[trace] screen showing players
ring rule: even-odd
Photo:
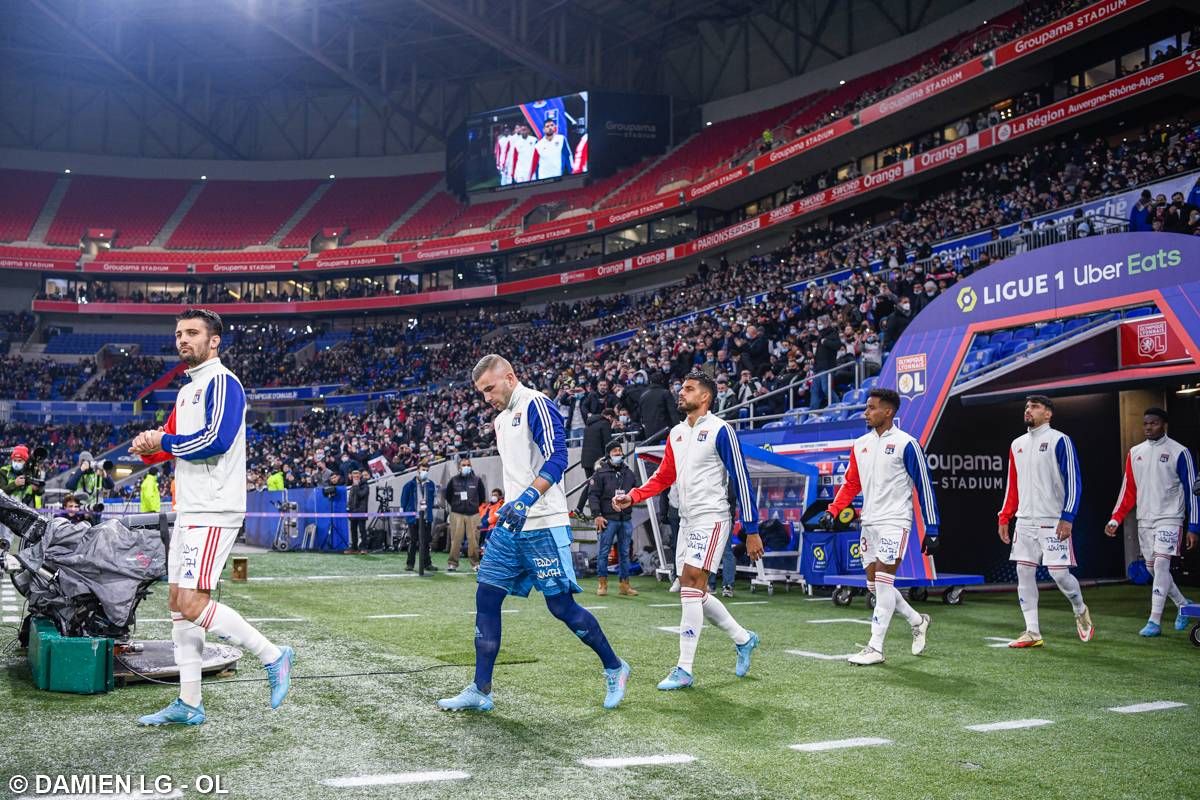
[[[466,185],[468,192],[488,191],[588,172],[587,93],[582,92],[522,104],[473,116],[466,121],[467,146]]]

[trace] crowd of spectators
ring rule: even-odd
[[[48,358],[26,360],[19,356],[8,356],[0,359],[0,398],[19,400],[46,400],[71,399],[79,389],[95,372],[95,364],[90,358],[79,361],[58,361]]]
[[[128,355],[120,358],[105,369],[100,376],[83,390],[78,399],[89,401],[128,401],[135,398],[148,386],[163,375],[174,363],[154,356]]]

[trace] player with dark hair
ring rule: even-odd
[[[277,708],[289,692],[293,648],[275,646],[231,607],[211,598],[246,514],[246,397],[240,381],[222,363],[218,355],[224,325],[219,315],[205,309],[189,309],[178,316],[174,339],[189,380],[178,392],[177,400],[164,427],[137,434],[129,450],[149,464],[175,459],[175,508],[177,516],[168,551],[168,604],[171,612],[175,662],[179,668],[180,697],[161,711],[139,718],[141,725],[200,724],[207,719],[201,699],[202,654],[207,631],[252,653],[267,670],[271,693],[271,707]]]
[[[1075,448],[1070,438],[1050,426],[1054,411],[1053,400],[1043,395],[1030,395],[1026,399],[1023,419],[1029,431],[1014,439],[1010,447],[1007,487],[1003,506],[998,516],[1000,540],[1012,546],[1010,560],[1016,562],[1019,601],[1025,620],[1025,631],[1009,645],[1015,648],[1038,647],[1043,645],[1038,616],[1039,592],[1036,577],[1037,565],[1045,564],[1058,587],[1071,603],[1080,639],[1087,643],[1094,636],[1094,626],[1077,580],[1069,571],[1075,564],[1072,540],[1073,523],[1080,507],[1081,493],[1081,475]],[[1016,515],[1015,533],[1010,537],[1009,524]]]
[[[571,154],[570,147],[566,139],[558,130],[558,121],[548,113],[543,122],[543,135],[535,144],[534,149],[532,173],[537,180],[561,177],[571,173]]]
[[[502,603],[509,594],[526,598],[534,587],[543,593],[548,610],[599,656],[604,668],[606,683],[605,708],[616,708],[625,694],[631,667],[615,654],[596,618],[574,600],[573,594],[582,591],[575,577],[570,546],[572,537],[565,494],[560,482],[567,467],[566,435],[560,411],[545,395],[519,382],[509,361],[496,354],[484,356],[473,369],[473,382],[485,401],[498,412],[494,420],[496,445],[502,464],[504,496],[514,498],[498,509],[496,527],[490,535],[477,575],[475,646],[476,660],[474,681],[456,696],[437,701],[442,710],[487,712],[493,710],[492,677],[501,642]]]
[[[1125,459],[1123,484],[1117,504],[1104,531],[1110,537],[1115,537],[1119,526],[1136,504],[1140,550],[1153,575],[1151,610],[1149,620],[1139,633],[1144,637],[1160,636],[1163,610],[1168,597],[1180,608],[1189,603],[1172,579],[1170,568],[1172,557],[1181,555],[1181,539],[1185,524],[1187,529],[1187,549],[1195,548],[1200,531],[1200,499],[1191,492],[1197,476],[1189,449],[1166,435],[1168,418],[1166,410],[1152,406],[1144,411],[1143,422],[1145,441],[1131,448]],[[1179,613],[1174,622],[1175,630],[1185,630],[1188,620]]]
[[[617,493],[611,503],[616,510],[624,510],[674,486],[678,492],[679,542],[675,552],[680,585],[681,614],[679,660],[666,678],[657,685],[660,690],[684,689],[694,685],[693,662],[705,617],[733,639],[737,656],[734,673],[741,678],[749,672],[752,651],[758,646],[759,636],[741,626],[718,599],[708,594],[709,574],[724,552],[733,526],[727,488],[733,484],[740,508],[747,555],[757,561],[764,553],[758,530],[757,505],[734,429],[710,410],[716,397],[716,385],[706,373],[696,371],[687,375],[678,394],[678,407],[687,417],[669,431],[662,463],[646,483],[628,493]]]
[[[832,529],[835,520],[860,492],[863,496],[861,516],[860,552],[866,568],[868,590],[876,594],[870,643],[847,660],[854,665],[882,664],[884,639],[893,614],[899,611],[912,628],[912,655],[920,655],[925,649],[930,616],[914,611],[894,585],[895,575],[907,549],[909,534],[913,526],[913,489],[917,492],[924,523],[922,552],[932,554],[937,549],[939,530],[938,512],[924,451],[916,439],[896,426],[895,417],[901,405],[900,396],[891,389],[879,388],[869,391],[864,417],[869,431],[854,441],[843,485],[819,522],[823,528]]]

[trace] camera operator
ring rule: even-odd
[[[91,452],[85,451],[80,453],[78,469],[67,479],[66,490],[85,496],[81,503],[92,509],[101,505],[106,491],[111,492],[116,488],[112,478],[108,475],[104,465],[96,465]]]
[[[10,458],[10,463],[0,468],[0,487],[6,494],[30,507],[40,507],[44,484],[34,472],[35,465],[30,465],[29,450],[24,444],[14,446]]]
[[[347,510],[351,515],[360,514],[365,515],[368,509],[369,487],[364,478],[362,470],[355,469],[350,472],[351,485],[347,489]],[[349,520],[350,534],[350,549],[346,552],[360,554],[365,553],[367,545],[367,520],[365,516],[351,516]]]
[[[449,508],[449,530],[450,548],[447,572],[457,571],[464,535],[468,541],[468,556],[473,569],[477,570],[479,561],[479,507],[487,498],[486,488],[481,478],[473,472],[470,459],[464,456],[459,459],[459,473],[449,480],[444,489],[443,496]]]
[[[419,464],[417,475],[405,484],[401,493],[401,510],[417,515],[409,518],[410,532],[407,554],[406,570],[412,571],[416,563],[419,574],[424,575],[426,571],[437,571],[430,561],[430,544],[437,491],[436,486],[429,477],[429,463],[423,460]],[[420,552],[420,561],[416,562],[418,548]]]

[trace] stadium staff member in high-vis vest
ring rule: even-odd
[[[224,323],[216,313],[202,309],[189,309],[177,317],[175,344],[190,381],[181,387],[167,423],[160,429],[144,431],[136,436],[129,451],[151,464],[175,458],[176,519],[168,554],[169,607],[171,611],[175,661],[180,671],[180,697],[160,711],[139,718],[140,725],[202,724],[206,717],[201,698],[202,655],[207,631],[252,653],[267,668],[272,708],[280,706],[290,689],[292,648],[275,646],[236,611],[210,597],[246,516],[246,397],[240,381],[222,363],[218,355]]]
[[[1170,570],[1172,557],[1181,555],[1181,541],[1186,524],[1188,550],[1195,548],[1200,531],[1200,500],[1191,491],[1196,481],[1194,462],[1189,449],[1167,436],[1167,411],[1152,406],[1143,413],[1144,442],[1134,446],[1126,456],[1123,482],[1118,502],[1105,529],[1107,536],[1115,537],[1119,526],[1136,504],[1140,550],[1153,575],[1150,618],[1139,634],[1148,638],[1160,635],[1163,610],[1168,596],[1180,609],[1189,603],[1174,582]],[[1185,630],[1189,620],[1178,612],[1174,622],[1175,630]]]

